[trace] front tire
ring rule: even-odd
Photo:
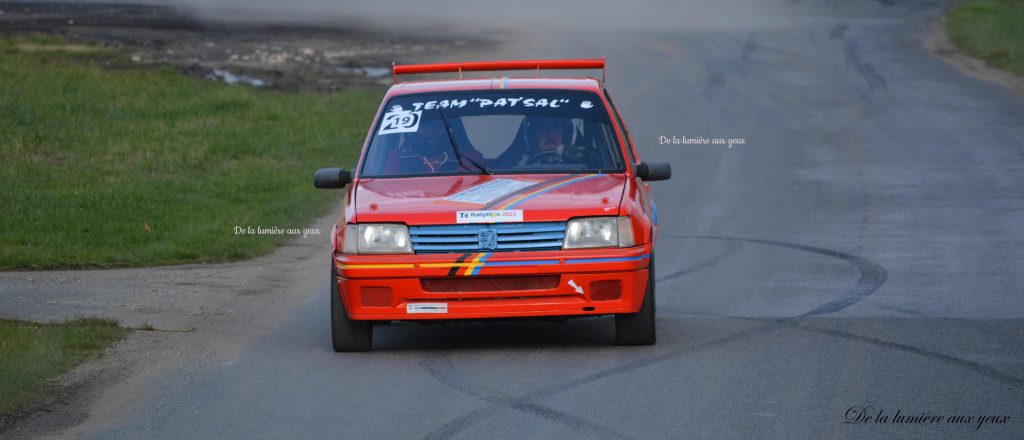
[[[331,328],[333,348],[335,352],[356,352],[369,350],[372,345],[372,336],[373,326],[371,321],[363,321],[353,320],[349,318],[342,303],[337,282],[337,271],[332,260],[331,269]]]
[[[615,315],[616,337],[616,343],[621,346],[652,345],[656,343],[656,330],[655,271],[654,257],[652,253],[649,265],[649,278],[640,310],[636,313]]]

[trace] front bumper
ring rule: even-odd
[[[627,248],[560,251],[397,255],[345,255],[335,252],[334,261],[338,275],[337,281],[342,301],[350,318],[358,320],[434,320],[617,314],[638,312],[647,286],[650,245]]]

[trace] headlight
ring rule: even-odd
[[[630,247],[634,245],[633,231],[628,217],[591,217],[570,220],[567,224],[565,237],[563,245],[563,249],[610,247]]]
[[[412,254],[411,244],[407,226],[400,224],[361,224],[353,225],[346,225],[343,247],[343,253],[348,254]]]

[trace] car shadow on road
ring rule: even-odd
[[[614,345],[614,323],[612,317],[588,317],[555,322],[528,320],[427,324],[401,322],[375,327],[374,351],[437,350],[467,350],[560,348],[607,347]]]

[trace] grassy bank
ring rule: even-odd
[[[961,50],[985,61],[992,66],[1024,76],[1024,0],[966,0],[952,8],[947,17],[947,27],[950,38]]]
[[[80,319],[56,324],[42,324],[18,321],[0,320],[0,416],[27,408],[48,391],[51,385],[50,380],[86,360],[96,356],[103,350],[111,346],[128,332],[117,326],[116,322],[96,319]]]
[[[0,40],[0,156],[4,162],[0,177],[0,270],[11,269],[139,266],[235,260],[268,253],[290,235],[235,236],[235,226],[302,228],[319,215],[327,213],[341,192],[316,191],[311,184],[313,170],[325,166],[353,166],[382,92],[375,90],[353,90],[332,94],[290,93],[258,90],[183,77],[171,68],[102,67],[99,59],[110,60],[109,54],[90,61],[90,51],[52,38],[27,41]]]

